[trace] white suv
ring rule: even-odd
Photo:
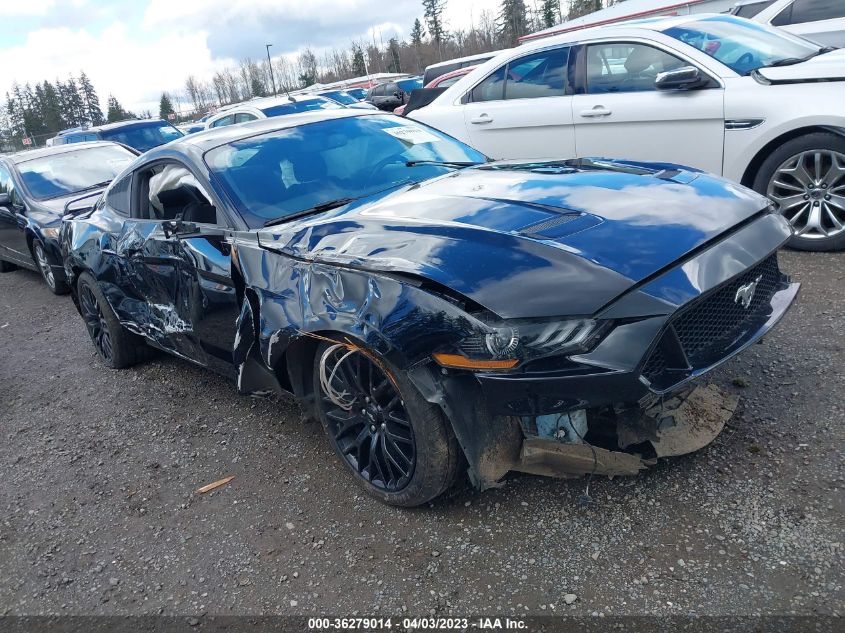
[[[546,159],[597,156],[670,162],[697,167],[724,176],[769,196],[797,230],[790,244],[804,250],[832,250],[845,245],[845,50],[826,49],[777,29],[729,15],[698,15],[637,21],[579,31],[528,43],[503,53],[480,66],[425,107],[414,111],[410,116],[445,131],[495,158]]]

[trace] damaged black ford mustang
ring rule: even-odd
[[[659,457],[698,449],[722,429],[718,419],[707,434],[685,427],[684,416],[659,415],[661,407],[681,412],[696,378],[757,340],[783,316],[799,290],[778,268],[777,250],[790,236],[790,225],[756,193],[718,178],[672,165],[589,159],[539,163],[495,162],[436,130],[389,115],[340,109],[260,121],[187,137],[146,153],[115,181],[91,212],[67,221],[62,230],[65,266],[74,299],[100,356],[109,367],[124,368],[146,357],[150,345],[232,377],[244,394],[290,393],[322,424],[337,455],[369,492],[387,503],[408,506],[425,503],[447,490],[464,468],[477,488],[493,487],[510,470],[561,476],[589,473],[633,474]]]

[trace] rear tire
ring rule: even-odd
[[[38,239],[34,239],[32,243],[32,252],[33,258],[45,283],[52,292],[57,295],[63,295],[68,293],[70,289],[64,279],[57,276],[53,268],[53,264],[42,242]]]
[[[145,342],[143,338],[128,331],[121,325],[92,275],[88,272],[80,274],[77,287],[80,309],[90,336],[99,356],[107,366],[116,369],[127,368],[151,357],[152,350]]]
[[[325,341],[318,348],[314,363],[313,378],[317,414],[337,455],[367,493],[386,504],[403,507],[418,506],[438,497],[453,485],[459,473],[461,451],[450,424],[438,407],[426,401],[405,375],[380,357],[374,362],[374,353],[354,352],[342,365],[332,383],[337,390],[347,392],[346,400],[354,404],[349,412],[335,405],[321,387],[320,367],[322,356],[334,345]],[[334,361],[349,350],[345,347],[338,350]]]
[[[845,248],[845,137],[830,132],[816,132],[786,142],[770,154],[760,167],[754,180],[753,187],[757,192],[767,196],[777,204],[780,212],[789,220],[797,233],[786,243],[791,248],[808,251],[830,251]]]

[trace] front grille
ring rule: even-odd
[[[754,267],[726,282],[712,291],[692,301],[672,317],[660,340],[644,365],[642,373],[651,383],[664,387],[683,378],[677,373],[708,366],[724,357],[733,343],[746,332],[748,325],[766,316],[772,299],[782,281],[776,254],[772,254]],[[756,281],[756,286],[747,308],[743,303],[740,289],[747,288]]]

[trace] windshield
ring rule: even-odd
[[[254,229],[271,220],[281,218],[336,200],[347,198],[357,199],[406,183],[422,181],[453,171],[455,167],[433,164],[406,165],[410,161],[450,161],[478,163],[486,160],[482,154],[434,129],[391,115],[373,115],[331,119],[279,130],[233,142],[210,151],[206,156],[206,162],[236,205],[246,222]]]
[[[358,100],[362,100],[366,97],[367,89],[363,88],[355,88],[351,89],[348,89],[346,92]]]
[[[115,141],[129,146],[143,152],[176,139],[184,136],[179,130],[165,121],[153,121],[153,122],[133,124],[125,127],[104,130],[100,132],[100,137],[104,140]]]
[[[135,155],[126,149],[116,145],[83,148],[30,160],[17,164],[17,169],[26,188],[35,199],[42,200],[75,194],[99,186],[105,186],[130,163],[135,159]]]
[[[338,102],[345,105],[349,105],[354,104],[358,102],[358,100],[347,92],[343,91],[334,91],[332,92],[322,93],[322,95]]]
[[[761,24],[728,16],[715,16],[682,24],[678,26],[666,29],[664,33],[700,50],[724,64],[739,74],[745,75],[756,69],[786,60],[800,60],[819,53],[820,47],[806,40],[789,34],[781,30]]]
[[[405,92],[409,92],[415,89],[423,88],[422,79],[418,78],[413,79],[398,81],[397,84],[400,89]]]
[[[325,109],[337,109],[343,107],[337,103],[326,99],[313,99],[308,99],[298,100],[294,102],[263,108],[261,110],[268,118],[278,116],[296,113]]]

